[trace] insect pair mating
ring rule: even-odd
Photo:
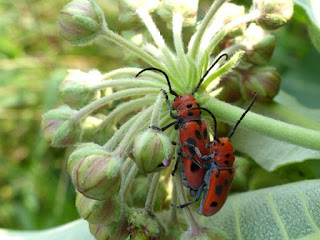
[[[191,196],[195,196],[195,200],[178,206],[171,204],[175,207],[182,208],[200,200],[203,190],[204,194],[200,206],[199,213],[206,216],[211,216],[220,210],[227,198],[235,172],[233,164],[234,160],[234,151],[230,139],[241,121],[253,105],[258,93],[256,93],[250,105],[237,122],[227,137],[219,138],[216,136],[217,122],[215,117],[208,109],[200,107],[197,101],[192,95],[198,91],[201,84],[210,71],[222,57],[228,58],[228,54],[222,54],[209,68],[191,93],[179,95],[172,90],[169,78],[165,72],[156,68],[147,68],[140,71],[136,76],[137,77],[145,71],[150,70],[158,71],[164,75],[167,80],[170,94],[175,96],[172,107],[166,90],[161,89],[164,95],[169,109],[170,116],[176,120],[161,128],[152,126],[153,129],[164,131],[173,125],[178,131],[179,155],[182,160],[182,174],[183,182],[189,191]],[[214,141],[210,143],[209,131],[207,123],[201,119],[201,110],[208,112],[213,119],[214,123]],[[173,110],[177,110],[177,114],[173,114]],[[177,159],[176,167],[179,161]]]

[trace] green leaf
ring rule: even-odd
[[[205,217],[199,217],[201,223],[225,232],[229,238],[234,240],[239,239],[247,240],[268,239],[278,240],[287,239],[320,239],[320,180],[309,180],[300,182],[283,185],[244,193],[231,195],[228,199],[224,207],[215,215],[209,218]]]
[[[294,0],[295,3],[303,8],[308,16],[310,22],[311,23],[307,25],[309,34],[312,41],[314,45],[320,53],[320,2],[317,0]]]
[[[309,159],[320,159],[320,152],[278,140],[262,135],[258,133],[238,128],[235,134],[232,139],[233,146],[238,150],[246,154],[252,158],[262,167],[268,171],[272,171],[282,166],[289,164],[298,162],[302,162]]]
[[[77,220],[64,225],[58,227],[45,230],[35,231],[14,231],[10,230],[0,229],[0,239],[11,240],[63,240],[96,240],[91,234],[89,230],[88,222],[83,220]]]

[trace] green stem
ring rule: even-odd
[[[172,20],[173,29],[174,45],[177,53],[180,66],[181,69],[183,74],[182,76],[185,80],[186,85],[189,85],[189,80],[187,76],[188,70],[187,72],[188,65],[186,56],[184,50],[184,45],[182,39],[182,33],[183,17],[179,14],[174,14]]]
[[[249,112],[241,123],[240,127],[250,130],[254,131],[259,132],[267,136],[291,143],[300,146],[315,150],[320,150],[320,132],[279,121],[274,119],[250,112]],[[214,113],[217,118],[227,122],[234,125],[237,121],[244,111],[243,109],[233,106],[230,104],[215,99],[206,97],[199,100],[199,104],[207,108]]]
[[[143,98],[135,99],[128,102],[125,102],[117,106],[115,109],[108,113],[108,115],[104,118],[102,123],[100,124],[100,128],[104,128],[106,124],[109,124],[119,120],[120,119],[131,112],[133,112],[143,107],[145,107],[154,103],[156,99],[156,97],[145,97]]]
[[[127,88],[142,87],[151,87],[156,88],[159,90],[165,87],[166,87],[166,85],[156,82],[152,81],[139,79],[132,78],[130,79],[123,79],[109,80],[90,86],[90,90],[92,91],[101,90],[110,87],[123,87]]]
[[[170,77],[172,82],[172,84],[177,85],[181,87],[178,80],[177,82],[175,79],[175,74],[178,70],[176,66],[175,59],[175,58],[166,45],[166,44],[163,38],[151,17],[149,13],[145,8],[141,7],[136,10],[136,11],[139,16],[147,28],[151,35],[154,41],[163,55],[164,55],[164,59],[167,64],[164,65],[168,68],[167,69],[163,69],[161,70],[165,70]]]
[[[152,116],[151,117],[150,126],[158,126],[160,121],[160,114],[162,107],[162,105],[164,101],[164,97],[162,93],[163,92],[159,93],[159,94],[155,103],[153,106]]]
[[[136,165],[130,160],[132,162],[130,165],[130,170],[126,172],[123,172],[123,179],[125,175],[126,176],[121,187],[119,195],[120,197],[120,219],[124,218],[125,217],[126,209],[126,195],[130,188],[130,186],[132,183],[138,171],[138,169]]]
[[[261,15],[260,11],[251,11],[251,12],[245,15],[234,20],[226,25],[214,36],[210,42],[210,43],[206,49],[201,50],[200,55],[201,56],[198,67],[199,66],[201,66],[205,60],[205,54],[206,52],[210,55],[215,48],[222,39],[232,30],[242,24],[257,20]]]
[[[139,72],[143,69],[140,68],[120,68],[104,74],[102,76],[102,80],[112,79],[113,78],[117,78],[121,76],[131,75],[133,77]],[[157,81],[162,83],[167,84],[167,82],[163,76],[151,71],[148,71],[144,73],[143,77],[147,77],[154,81]]]
[[[205,17],[202,21],[199,29],[195,34],[195,36],[192,44],[188,52],[188,55],[193,59],[195,59],[198,50],[202,39],[202,37],[206,29],[214,15],[218,10],[221,6],[226,0],[216,0],[211,6],[208,12]]]
[[[159,173],[154,173],[152,179],[150,187],[147,198],[145,204],[145,210],[147,213],[151,213],[152,211],[155,199],[157,187],[160,177],[160,173],[158,172]]]
[[[186,198],[182,183],[182,179],[181,174],[180,167],[179,167],[175,175],[175,178],[174,178],[178,196],[180,203],[182,204],[187,202],[187,198]],[[195,219],[193,215],[189,206],[186,207],[182,209],[182,210],[188,222],[188,224],[191,230],[191,232],[196,233],[200,232],[201,228]],[[176,153],[176,157],[178,157],[177,155]]]
[[[159,62],[158,60],[153,57],[149,54],[144,51],[139,47],[129,41],[125,39],[121,36],[106,28],[105,27],[102,31],[102,36],[113,42],[118,45],[124,47],[130,51],[139,58],[141,59],[148,64],[154,67],[158,68],[163,69],[163,67]]]
[[[74,117],[74,121],[78,121],[84,117],[88,115],[94,111],[108,103],[108,102],[116,100],[123,98],[129,97],[146,94],[158,93],[160,89],[154,88],[149,88],[145,87],[147,88],[138,88],[123,90],[104,97],[97,100],[87,105],[81,109],[79,111]]]
[[[229,71],[237,64],[239,60],[245,52],[243,51],[238,51],[238,52],[234,54],[230,60],[221,67],[212,73],[202,84],[199,90],[201,91],[200,89],[206,89],[212,81],[218,77],[223,75]]]

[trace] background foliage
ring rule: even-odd
[[[139,61],[126,55],[122,50],[105,41],[100,41],[94,45],[81,48],[71,46],[59,36],[57,29],[57,17],[60,9],[70,1],[66,0],[49,1],[21,0],[16,1],[0,0],[0,7],[0,161],[0,228],[25,229],[42,229],[66,223],[79,217],[74,205],[74,190],[70,183],[66,167],[66,153],[64,149],[49,148],[42,138],[39,127],[42,113],[62,104],[58,96],[58,86],[67,73],[67,69],[79,69],[83,71],[96,68],[103,72],[126,66],[137,66]],[[288,25],[275,31],[277,45],[271,64],[277,68],[282,78],[281,89],[295,97],[295,101],[282,92],[277,98],[295,110],[309,116],[319,123],[320,115],[320,101],[318,101],[320,90],[320,71],[319,64],[320,60],[319,47],[315,41],[319,26],[316,22],[318,18],[313,16],[307,1],[300,0],[295,7],[294,17]],[[270,173],[258,167],[252,175],[251,189],[272,186],[273,182],[259,183],[260,176],[277,177],[284,183],[303,179],[318,178],[320,173],[317,161],[312,160],[299,164],[293,164]],[[105,0],[96,0],[104,10],[110,29],[128,36],[134,31],[142,32],[144,28],[133,19],[126,21],[130,17],[123,13],[123,8],[118,5],[119,1]],[[202,17],[211,1],[200,1],[200,18]],[[164,24],[157,24],[164,27],[161,31],[167,40],[171,38]],[[296,172],[301,169],[300,177],[291,177],[285,172]],[[186,29],[184,32],[186,40],[190,38],[191,29]]]

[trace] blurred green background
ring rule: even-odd
[[[77,212],[74,205],[74,189],[70,182],[66,167],[66,160],[68,152],[64,149],[58,149],[50,148],[41,137],[40,127],[41,115],[47,111],[62,104],[58,94],[58,86],[67,73],[67,69],[79,69],[83,71],[96,68],[103,72],[126,66],[134,66],[140,63],[133,58],[127,56],[124,52],[110,43],[100,40],[95,45],[84,47],[73,47],[61,38],[57,30],[57,17],[61,8],[70,1],[66,0],[47,1],[41,0],[0,0],[0,228],[25,229],[41,229],[65,223],[78,218]],[[282,77],[282,89],[296,97],[300,103],[311,108],[320,108],[319,98],[320,88],[319,78],[320,74],[320,56],[309,40],[306,27],[307,19],[301,8],[296,7],[294,18],[288,25],[276,31],[277,45],[271,64],[277,67]],[[126,10],[118,6],[119,1],[105,0],[96,0],[104,11],[110,28],[118,33],[130,30],[143,31],[143,26],[134,19],[130,22],[119,21],[119,14],[124,19],[125,14],[120,14]],[[200,1],[199,19],[203,16],[211,1]],[[169,30],[161,29],[170,45],[171,37]],[[187,40],[194,29],[189,28],[184,33]],[[156,17],[158,24],[160,19]]]

